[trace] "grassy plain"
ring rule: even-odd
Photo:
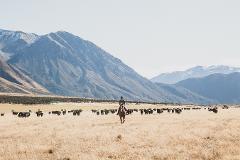
[[[0,160],[46,160],[67,160],[120,159],[125,160],[129,159],[134,160],[151,160],[200,159],[227,159],[231,160],[240,158],[240,108],[234,106],[227,109],[220,109],[217,114],[208,111],[204,109],[198,110],[185,110],[180,114],[174,114],[166,112],[160,114],[146,115],[142,115],[135,113],[126,117],[126,123],[121,126],[118,116],[112,115],[97,116],[89,111],[92,109],[102,109],[117,108],[117,103],[57,103],[46,105],[28,105],[0,104],[0,113],[5,113],[4,117],[0,117]],[[80,117],[75,117],[69,114],[65,116],[58,116],[45,114],[41,119],[34,114],[25,119],[16,117],[11,114],[11,110],[24,111],[41,109],[45,112],[53,110],[67,109],[67,110],[80,108],[84,110]],[[128,108],[145,108],[180,107],[178,106],[152,105],[143,104],[137,105],[129,103]]]

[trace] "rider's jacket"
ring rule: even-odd
[[[120,100],[119,103],[120,107],[121,106],[125,105],[125,101],[124,100]]]

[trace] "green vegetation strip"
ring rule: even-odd
[[[35,104],[47,104],[61,102],[65,102],[82,103],[92,103],[96,102],[100,103],[107,102],[111,103],[118,102],[118,100],[109,100],[91,99],[87,98],[69,97],[54,97],[38,96],[40,97],[34,96],[24,96],[0,95],[0,103],[20,104],[26,104],[30,105]],[[132,101],[126,101],[129,103],[138,103],[155,104],[168,104],[166,103],[148,102]]]

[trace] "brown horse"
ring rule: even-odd
[[[122,125],[125,121],[125,117],[127,110],[123,105],[119,105],[121,106],[119,107],[117,115],[119,115],[121,123]]]

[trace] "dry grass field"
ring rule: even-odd
[[[117,104],[78,103],[59,103],[47,105],[22,105],[0,104],[0,112],[6,113],[4,117],[0,117],[0,160],[93,160],[97,159],[101,160],[105,159],[138,160],[173,160],[178,159],[182,160],[203,159],[210,159],[215,160],[224,159],[235,160],[240,159],[240,108],[232,107],[228,109],[219,109],[217,114],[203,109],[199,110],[188,110],[184,111],[180,114],[174,114],[165,112],[161,114],[145,115],[135,113],[126,117],[126,123],[121,125],[118,116],[114,115],[103,115],[97,116],[89,110],[94,109],[116,108]],[[33,111],[40,109],[46,112],[51,110],[70,109],[79,109],[80,107],[84,110],[81,116],[73,116],[69,114],[62,116],[50,115],[46,114],[42,117],[38,117],[34,114],[27,118],[19,118],[12,115],[11,110],[26,111],[30,109]],[[146,108],[167,107],[159,105],[136,105],[132,104],[126,106],[129,108]],[[166,106],[170,108],[175,106]]]

